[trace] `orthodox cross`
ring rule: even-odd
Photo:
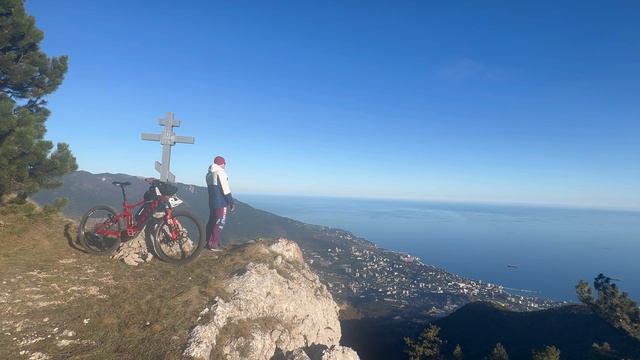
[[[154,134],[142,133],[141,136],[142,140],[159,141],[163,148],[162,157],[162,162],[155,161],[155,168],[160,174],[160,180],[162,181],[175,182],[175,176],[170,171],[170,167],[171,147],[177,143],[181,143],[194,144],[194,137],[178,136],[173,132],[173,127],[180,127],[181,121],[175,118],[173,113],[169,112],[166,117],[159,120],[159,125],[164,126],[164,131],[160,134]]]

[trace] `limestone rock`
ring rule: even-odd
[[[311,359],[303,349],[297,349],[293,351],[286,355],[285,360],[311,360]]]
[[[223,345],[223,353],[227,354],[226,359],[233,360],[256,359],[270,359],[276,350],[276,346],[268,332],[264,331],[254,324],[247,338],[242,337],[235,339],[230,339],[227,343]]]
[[[249,246],[261,247],[272,261],[248,263],[242,272],[225,281],[225,291],[231,296],[226,299],[217,297],[212,305],[202,311],[200,323],[192,330],[187,347],[183,353],[187,358],[202,359],[216,358],[227,359],[272,359],[276,353],[287,354],[288,358],[297,360],[310,359],[302,349],[320,345],[329,349],[326,356],[332,360],[342,359],[347,360],[358,359],[357,354],[352,350],[338,346],[342,331],[338,319],[338,307],[325,286],[303,261],[299,247],[296,243],[285,239],[279,239],[273,243],[258,242]],[[343,357],[352,353],[356,357]]]
[[[152,253],[147,245],[151,243],[150,240],[147,240],[147,236],[151,236],[145,231],[141,231],[136,237],[122,243],[112,256],[113,259],[119,259],[131,266],[137,266],[138,264],[150,261],[153,257]]]
[[[280,238],[271,245],[269,247],[270,250],[282,256],[287,260],[300,263],[304,263],[302,252],[299,246],[294,242],[284,238]]]
[[[321,346],[316,346],[301,348],[295,350],[287,353],[282,360],[359,360],[359,357],[355,351],[350,348],[337,345],[329,347],[323,345]]]
[[[111,257],[114,259],[119,259],[131,266],[136,266],[139,264],[151,261],[154,257],[153,240],[153,235],[160,224],[156,223],[150,223],[147,228],[142,231],[134,238],[123,242]],[[193,243],[187,242],[179,246],[177,242],[172,246],[166,244],[161,248],[168,256],[184,251],[190,251]]]
[[[324,351],[322,355],[322,360],[359,360],[359,357],[356,352],[352,349],[347,347],[339,346],[335,346],[331,348]]]

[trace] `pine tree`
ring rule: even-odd
[[[497,343],[488,358],[488,360],[508,360],[509,358],[508,354],[506,350],[501,343]]]
[[[416,341],[410,338],[404,338],[408,348],[406,352],[408,353],[411,360],[423,360],[421,359],[437,360],[441,359],[440,351],[443,341],[438,336],[439,330],[441,329],[434,325],[430,325],[429,327],[423,330]]]
[[[617,354],[611,347],[607,341],[601,344],[593,343],[589,359],[592,360],[615,360],[623,358]]]
[[[578,284],[576,286],[576,293],[579,301],[586,305],[592,305],[593,303],[593,298],[592,291],[590,286],[587,281],[581,280],[580,280]]]
[[[534,351],[533,353],[532,360],[560,360],[560,350],[558,349],[554,346],[547,346],[543,351],[539,352]]]
[[[453,351],[452,356],[452,358],[455,360],[462,360],[463,358],[463,353],[461,348],[459,344],[458,343]]]
[[[640,309],[636,303],[632,300],[626,292],[621,293],[616,284],[612,283],[612,279],[600,273],[595,279],[593,283],[597,296],[593,297],[591,287],[584,281],[580,281],[576,287],[576,292],[579,300],[592,309],[597,314],[613,326],[621,329],[631,336],[640,340]]]
[[[67,144],[59,143],[53,152],[53,144],[49,141],[44,140],[46,129],[44,124],[50,114],[44,97],[55,91],[61,83],[67,70],[67,56],[49,58],[38,46],[44,35],[35,25],[35,19],[25,12],[23,0],[0,0],[0,169],[0,205],[12,195],[18,201],[24,201],[28,195],[42,188],[51,188],[59,185],[58,177],[77,168],[76,160],[72,155]]]

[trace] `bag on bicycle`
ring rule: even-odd
[[[178,190],[178,188],[177,187],[173,185],[168,183],[163,182],[157,185],[159,190],[162,195],[171,196],[176,194]]]
[[[138,221],[140,217],[147,207],[148,208],[152,203],[152,202],[158,198],[155,188],[156,187],[152,185],[144,194],[143,197],[145,201],[143,205],[139,208],[134,217],[136,221]]]
[[[176,186],[166,183],[158,181],[150,186],[148,190],[144,194],[144,201],[151,201],[157,199],[158,195],[156,190],[156,186],[161,195],[170,196],[176,194],[178,189]]]
[[[151,186],[144,194],[144,198],[145,202],[149,202],[155,200],[158,196],[156,193],[155,186]]]

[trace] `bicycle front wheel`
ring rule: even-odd
[[[92,208],[84,215],[80,222],[79,228],[78,239],[85,249],[90,253],[98,255],[106,255],[112,253],[121,244],[121,239],[119,235],[115,237],[115,233],[119,233],[119,224],[115,219],[117,214],[115,209],[109,206],[100,205]]]
[[[173,212],[171,218],[166,219],[161,223],[157,225],[153,241],[158,257],[167,262],[178,265],[183,265],[189,263],[197,257],[203,248],[204,242],[204,234],[201,225],[192,214],[182,211]]]

